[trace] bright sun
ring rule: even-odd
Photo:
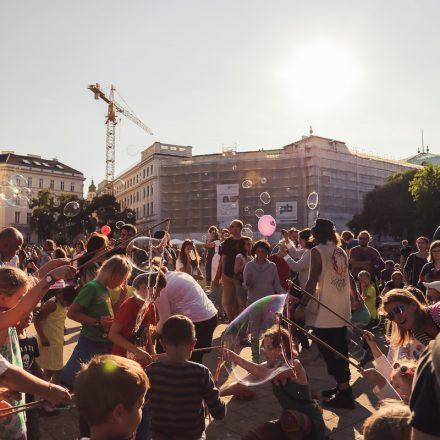
[[[291,104],[304,108],[320,106],[323,110],[331,108],[337,110],[349,107],[362,80],[362,69],[357,55],[352,47],[344,42],[327,40],[304,42],[295,46],[291,54],[279,71],[276,76],[282,85],[283,91]]]

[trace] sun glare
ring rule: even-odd
[[[343,42],[324,40],[301,43],[295,46],[291,54],[277,73],[276,77],[282,85],[282,89],[291,104],[304,108],[308,106],[319,106],[323,108],[342,109],[350,106],[350,102],[354,99],[362,78],[362,71],[359,58],[351,46]]]

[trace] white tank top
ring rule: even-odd
[[[348,268],[348,259],[344,250],[337,246],[332,242],[328,242],[325,245],[321,244],[314,248],[319,251],[322,263],[322,270],[319,277],[315,297],[347,320],[351,320],[350,291],[350,282]],[[306,324],[313,327],[322,328],[333,328],[342,327],[347,324],[325,308],[321,306],[311,298],[306,307]]]

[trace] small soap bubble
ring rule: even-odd
[[[319,200],[318,193],[314,191],[308,195],[307,201],[307,205],[310,210],[313,210],[317,208]]]
[[[76,201],[71,201],[66,204],[64,208],[63,213],[66,217],[72,218],[76,216],[80,213],[80,204]]]
[[[237,170],[237,165],[234,164],[232,167],[232,170],[235,171]]]
[[[271,197],[269,193],[267,192],[263,192],[262,194],[261,192],[259,199],[260,197],[261,202],[265,204],[269,204],[271,199]]]
[[[130,211],[128,213],[127,211],[126,217],[129,219],[133,219],[134,217],[134,213]]]
[[[249,206],[245,206],[244,208],[244,212],[245,214],[249,214],[250,210]]]
[[[252,230],[252,228],[253,228],[251,224],[247,223],[249,224],[245,224],[244,227],[244,228],[248,228],[248,229]]]
[[[256,210],[255,213],[255,214],[257,218],[261,218],[264,214],[264,210],[260,208]]]
[[[267,182],[267,178],[263,177],[262,176],[261,181],[260,179],[261,184],[266,184]]]
[[[116,229],[120,230],[124,225],[125,223],[122,221],[117,221],[115,225]]]
[[[248,189],[252,187],[252,181],[248,179],[242,182],[242,186],[244,189]]]

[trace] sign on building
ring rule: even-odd
[[[298,221],[297,208],[297,201],[289,201],[287,202],[276,202],[276,220],[278,224],[284,224],[295,223]]]
[[[239,184],[217,184],[217,220],[220,227],[228,226],[233,219],[238,218],[239,206]]]

